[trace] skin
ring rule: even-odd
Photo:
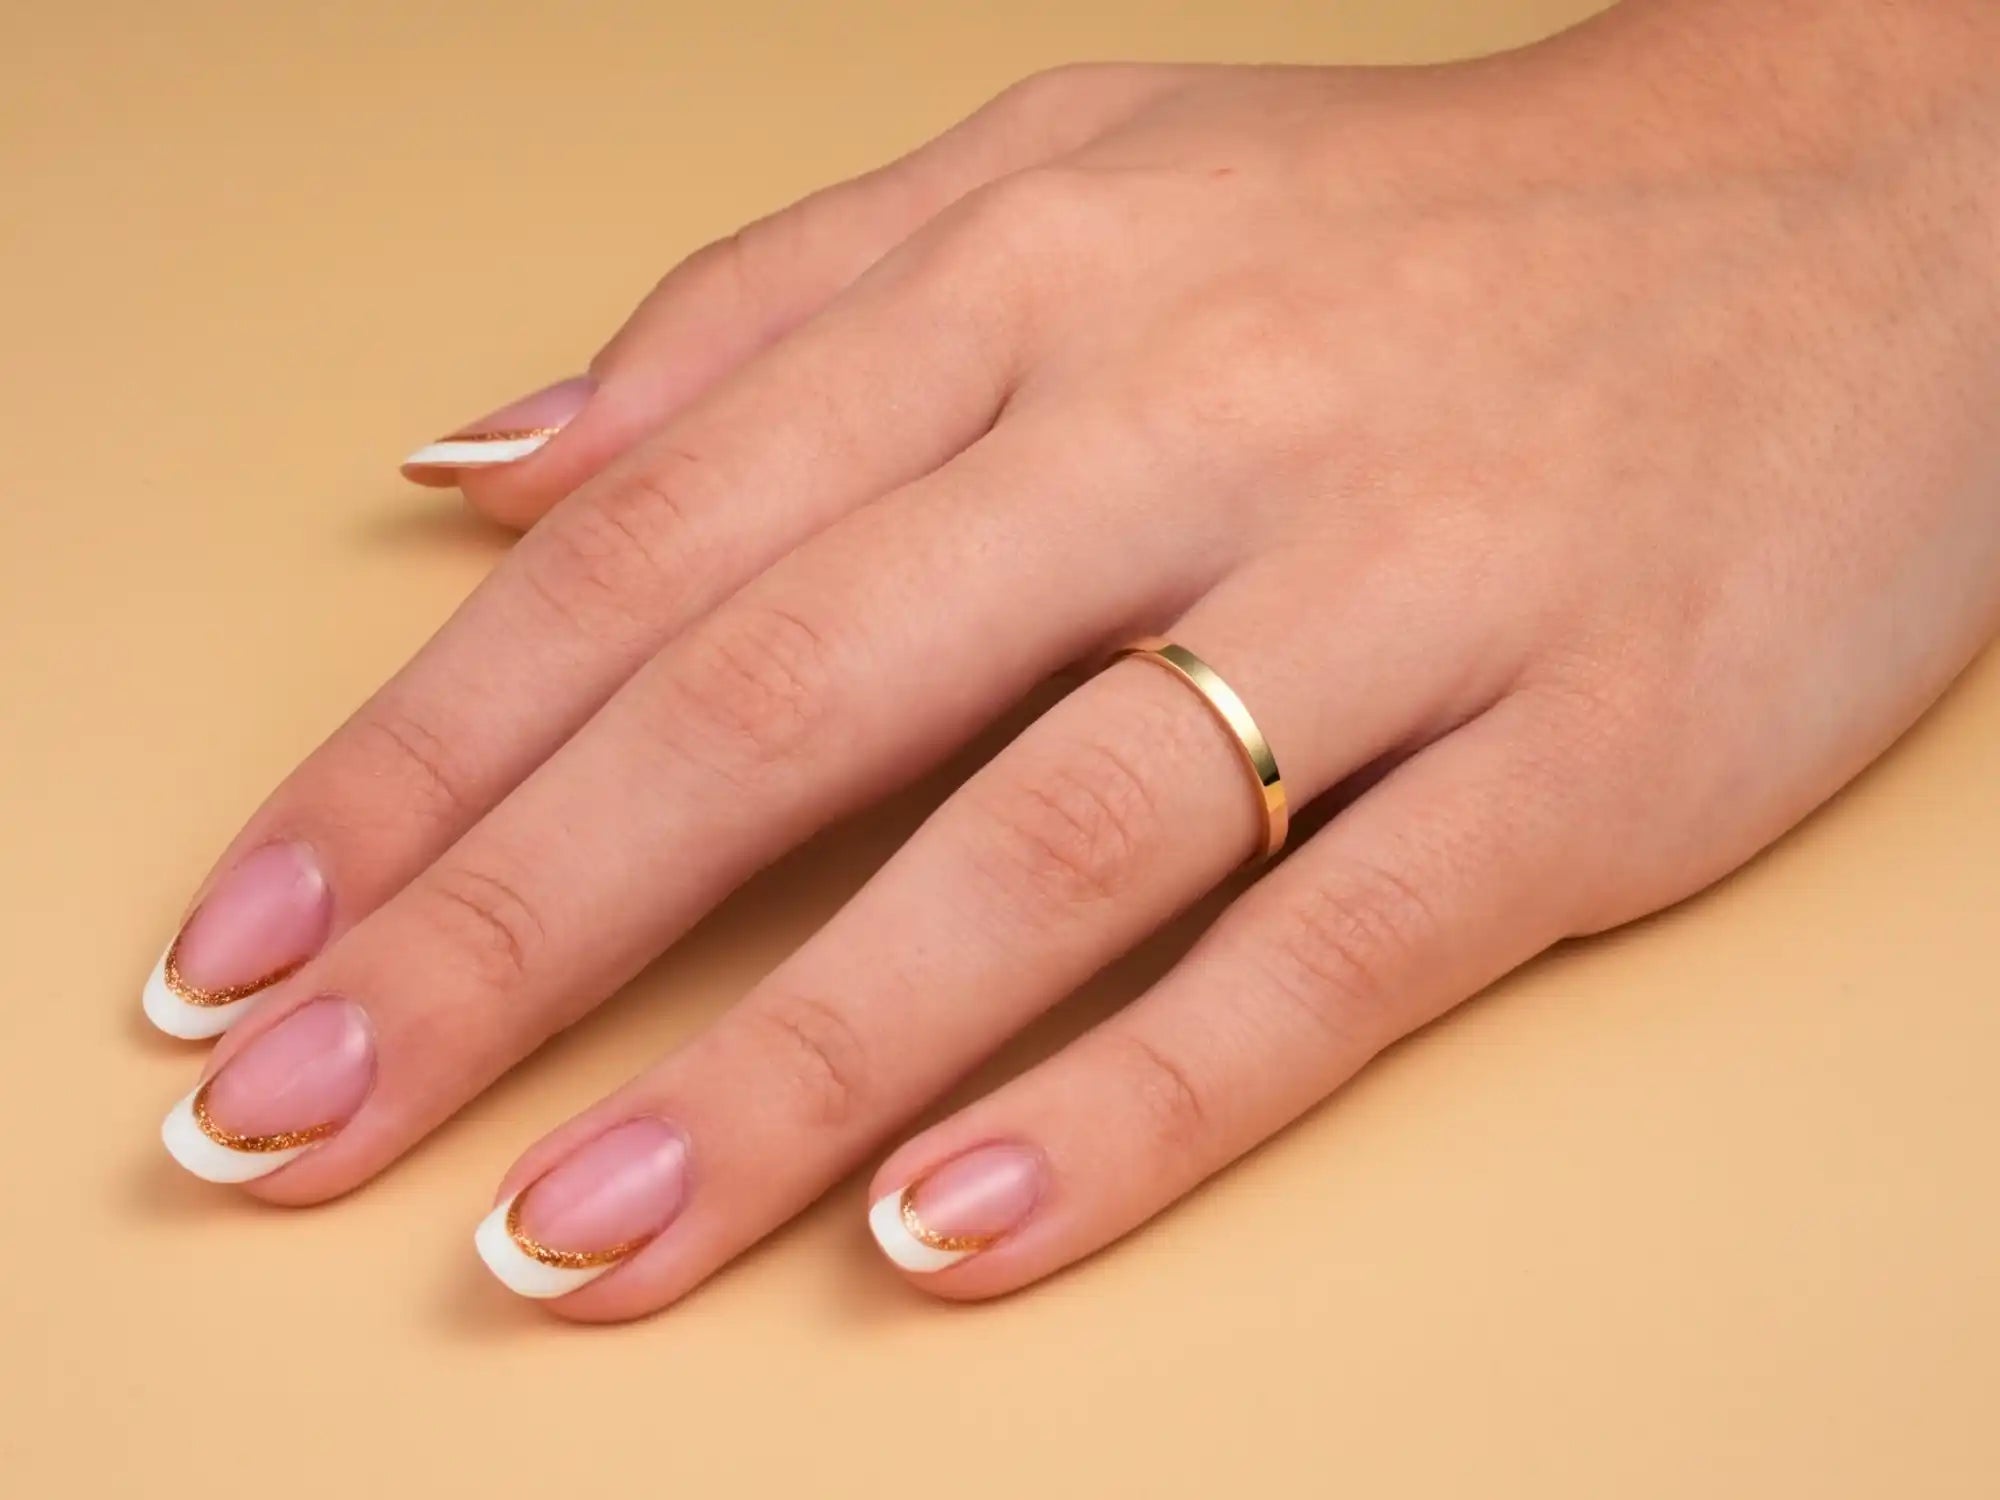
[[[913,156],[785,210],[675,268],[593,363],[601,393],[575,425],[526,463],[466,478],[471,502],[528,534],[434,640],[275,792],[221,863],[279,837],[309,841],[341,894],[333,942],[219,1044],[210,1072],[315,993],[357,998],[374,1026],[379,1070],[369,1102],[338,1137],[246,1190],[277,1203],[314,1203],[365,1182],[554,1032],[586,1013],[763,863],[948,755],[1053,671],[1155,630],[1200,652],[1254,709],[1298,805],[1335,804],[1154,989],[1049,1060],[893,1150],[873,1193],[988,1140],[1030,1143],[1049,1172],[1044,1199],[1023,1231],[918,1285],[944,1298],[983,1298],[1028,1284],[1114,1241],[1329,1094],[1379,1050],[1555,942],[1634,919],[1713,882],[1791,827],[1896,739],[2000,628],[2000,12],[1982,0],[1639,0],[1552,42],[1480,63],[1405,70],[1082,67],[1034,77]],[[511,1194],[615,1121],[653,1112],[686,1130],[697,1176],[673,1232],[553,1310],[596,1321],[665,1307],[855,1168],[984,1054],[1242,863],[1261,828],[1236,749],[1182,683],[1130,661],[1088,679],[975,775],[826,927],[703,1035],[531,1149],[499,1187]]]

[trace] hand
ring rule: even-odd
[[[557,1030],[580,1018],[764,863],[964,744],[1051,673],[1156,630],[1209,661],[1269,735],[1294,806],[1340,809],[1246,891],[1158,986],[1056,1056],[893,1151],[872,1184],[877,1235],[914,1281],[945,1297],[979,1298],[1028,1284],[1118,1238],[1327,1095],[1381,1048],[1564,936],[1607,928],[1688,894],[1750,857],[1861,769],[1933,700],[2000,624],[2000,12],[1976,2],[1664,3],[1634,5],[1538,48],[1469,65],[1407,70],[1088,67],[1033,78],[908,159],[783,211],[672,271],[590,369],[412,463],[531,530],[434,640],[283,784],[232,845],[147,998],[168,1030],[227,1036],[166,1134],[186,1165],[280,1203],[321,1201],[367,1180]],[[666,1305],[826,1190],[987,1052],[1253,855],[1265,824],[1238,746],[1184,681],[1129,659],[1084,682],[967,782],[832,921],[708,1032],[532,1148],[505,1180],[480,1245],[509,1283],[580,1319],[624,1318]]]

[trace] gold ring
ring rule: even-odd
[[[1289,821],[1287,798],[1276,759],[1267,740],[1238,694],[1196,654],[1163,637],[1146,636],[1125,645],[1114,654],[1113,661],[1133,656],[1159,664],[1193,687],[1216,717],[1231,734],[1257,783],[1266,824],[1259,858],[1269,859],[1284,845]]]

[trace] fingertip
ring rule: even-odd
[[[878,1249],[893,1266],[920,1279],[946,1269],[964,1260],[970,1252],[942,1248],[919,1237],[906,1220],[906,1204],[910,1194],[906,1189],[889,1191],[876,1198],[868,1213],[868,1226]]]
[[[552,509],[557,497],[546,485],[534,483],[531,476],[503,471],[493,472],[467,470],[443,482],[447,485],[456,484],[468,508],[484,519],[516,532],[526,532]],[[430,482],[419,478],[418,483]]]
[[[523,1248],[508,1219],[518,1198],[518,1193],[499,1203],[481,1220],[474,1233],[474,1248],[485,1267],[501,1284],[516,1295],[539,1302],[553,1302],[564,1298],[603,1274],[602,1269],[562,1267],[534,1257]]]
[[[255,1154],[232,1150],[215,1140],[199,1123],[197,1107],[200,1089],[185,1095],[169,1112],[161,1124],[161,1143],[172,1160],[191,1175],[210,1183],[245,1186],[258,1177],[276,1171],[302,1152],[305,1147]]]
[[[866,1221],[878,1250],[905,1279],[931,1295],[954,1301],[983,1300],[1020,1284],[1005,1266],[1005,1251],[1023,1229],[1032,1226],[1046,1193],[1047,1166],[1040,1149],[1021,1141],[990,1140],[940,1160],[927,1169],[904,1179],[886,1170],[878,1174]]]
[[[168,954],[163,954],[150,975],[142,991],[142,1010],[151,1024],[165,1035],[184,1041],[210,1041],[222,1035],[255,1003],[257,996],[249,995],[221,1004],[193,1004],[176,988],[168,971]]]
[[[602,1292],[579,1291],[540,1302],[536,1305],[542,1310],[566,1322],[586,1326],[601,1326],[632,1322],[664,1310],[669,1305],[650,1302],[636,1302],[630,1299],[610,1299]]]
[[[449,466],[421,464],[405,460],[399,467],[399,472],[404,479],[423,488],[448,489],[460,485],[460,470]]]
[[[599,387],[594,375],[571,376],[518,399],[417,448],[402,461],[399,472],[412,483],[433,488],[460,487],[475,508],[506,525],[525,525],[547,508],[565,487],[534,476],[547,465],[535,461],[590,407]]]

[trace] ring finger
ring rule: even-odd
[[[1284,867],[1238,900],[1192,952],[1146,995],[1050,1059],[897,1150],[875,1175],[872,1226],[889,1259],[926,1289],[953,1299],[990,1297],[1046,1276],[1127,1233],[1326,1097],[1383,1048],[1565,935],[1588,883],[1576,778],[1560,735],[1524,697],[1511,697],[1402,765],[1313,838]]]
[[[508,1175],[479,1247],[502,1281],[528,1296],[561,1296],[564,1313],[589,1320],[628,1317],[665,1305],[819,1195],[873,1145],[1026,1022],[1214,884],[1261,843],[1262,818],[1239,743],[1187,684],[1136,659],[1113,667],[1063,701],[951,799],[829,925],[711,1030],[539,1144]],[[1276,636],[1266,580],[1239,574],[1176,626],[1247,700],[1278,747],[1291,795],[1307,799],[1371,760],[1479,707],[1507,665],[1495,652],[1483,671],[1466,669],[1468,644],[1453,625],[1414,641],[1388,590],[1360,580],[1336,602],[1289,616]],[[1318,684],[1340,682],[1340,726],[1330,729]],[[1403,661],[1453,661],[1453,672],[1404,673]],[[1314,643],[1295,655],[1270,642]]]

